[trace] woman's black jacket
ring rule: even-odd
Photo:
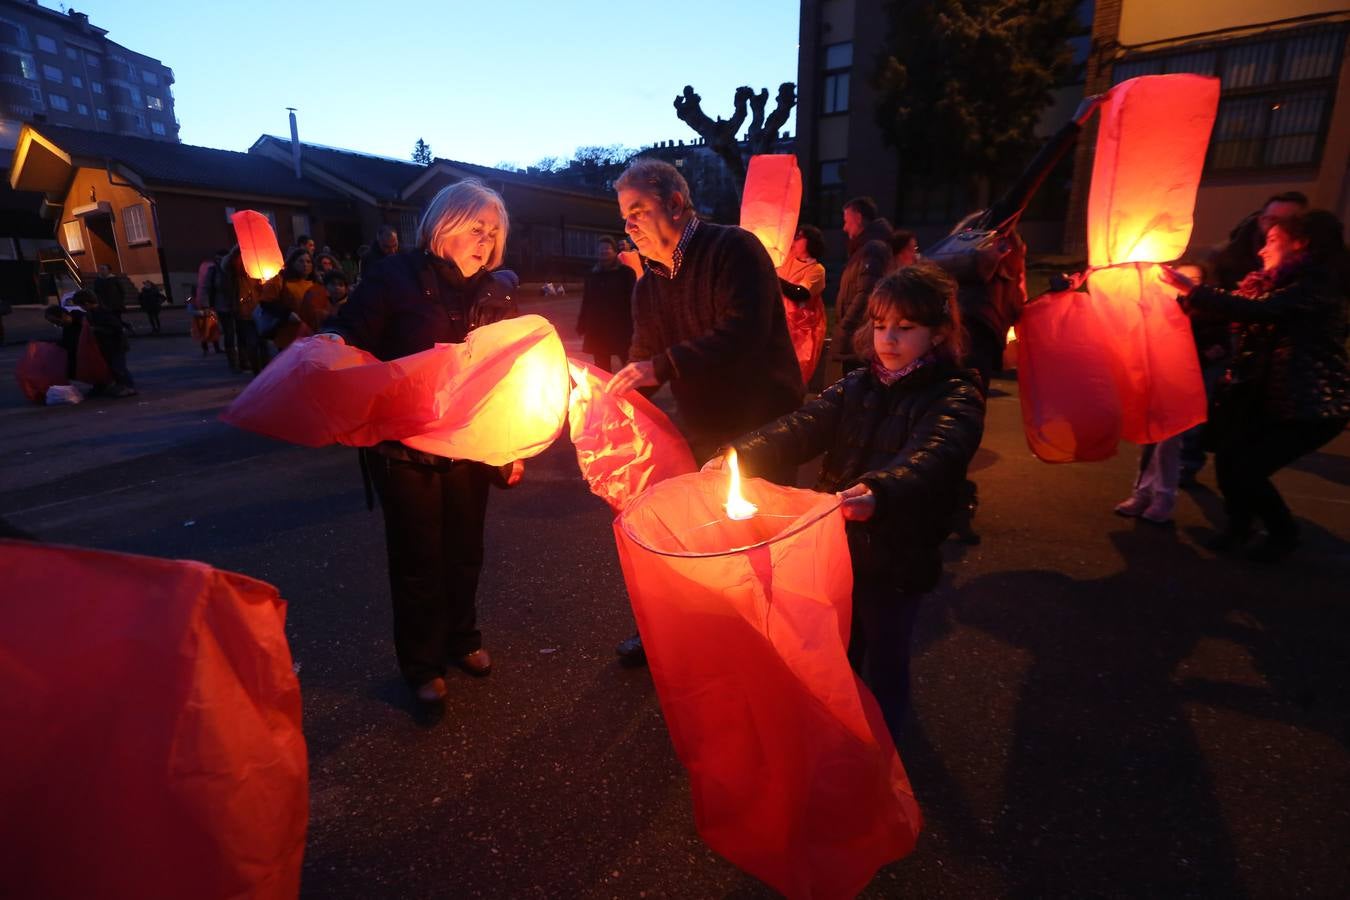
[[[1300,271],[1291,281],[1258,298],[1250,299],[1206,286],[1199,287],[1181,302],[1188,311],[1220,316],[1241,326],[1233,370],[1234,380],[1251,384],[1262,414],[1272,420],[1338,419],[1350,417],[1350,372],[1347,368],[1347,299],[1344,285],[1336,274],[1314,266]]]
[[[887,387],[866,368],[854,370],[800,409],[732,443],[748,472],[804,464],[824,451],[825,457],[815,490],[835,493],[860,482],[868,485],[878,499],[875,515],[865,523],[850,522],[848,526],[856,580],[889,581],[905,592],[926,592],[936,584],[942,567],[938,548],[946,537],[962,493],[967,468],[982,439],[985,408],[978,373],[937,362],[919,369]]]

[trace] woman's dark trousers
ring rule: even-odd
[[[491,468],[478,463],[459,461],[427,466],[369,453],[370,474],[381,503],[384,516],[394,619],[395,646],[400,670],[410,685],[417,686],[443,674],[447,663],[481,648],[481,636],[477,627],[475,596],[484,554],[483,532]]]
[[[1345,427],[1346,419],[1311,419],[1278,421],[1256,420],[1231,430],[1216,452],[1214,462],[1219,487],[1223,495],[1229,530],[1241,534],[1250,531],[1256,517],[1262,519],[1271,537],[1288,538],[1296,535],[1297,527],[1290,511],[1270,479],[1275,472],[1334,439]]]
[[[876,698],[893,739],[898,742],[901,726],[909,708],[910,662],[913,631],[922,594],[903,592],[890,583],[882,584],[854,581],[853,606],[848,658],[852,667]]]

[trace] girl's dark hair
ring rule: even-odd
[[[825,244],[823,235],[820,229],[812,225],[802,224],[797,229],[797,235],[805,239],[807,253],[814,259],[818,261],[823,258],[825,251]]]
[[[892,233],[889,239],[890,248],[893,254],[897,254],[901,252],[913,242],[917,242],[917,236],[913,231],[906,229],[895,229]]]
[[[958,303],[956,282],[943,270],[932,262],[921,261],[913,265],[903,267],[882,279],[876,286],[869,297],[866,322],[853,336],[853,348],[858,355],[869,360],[876,358],[872,335],[875,322],[892,313],[917,324],[928,327],[944,338],[934,351],[952,365],[959,364],[964,354],[964,335]]]
[[[99,305],[99,299],[95,293],[89,289],[82,288],[74,292],[70,299],[71,304],[79,306]]]
[[[1307,242],[1307,257],[1313,265],[1339,267],[1343,266],[1347,251],[1345,243],[1343,225],[1333,213],[1325,210],[1315,209],[1284,218],[1275,223],[1291,240]]]

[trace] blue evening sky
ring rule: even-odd
[[[621,144],[635,147],[669,139],[696,139],[695,133],[676,117],[671,103],[686,83],[693,85],[710,117],[729,117],[735,86],[767,87],[772,97],[781,81],[795,81],[799,3],[782,0],[681,0],[677,3],[483,2],[403,2],[399,0],[322,0],[306,4],[261,0],[76,0],[74,5],[119,44],[161,60],[174,70],[176,110],[184,143],[244,151],[261,133],[288,135],[287,106],[297,107],[301,140],[406,159],[421,136],[438,156],[489,165],[505,162],[528,164],[548,155],[569,158],[577,146]]]

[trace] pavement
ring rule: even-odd
[[[0,346],[0,516],[50,541],[208,562],[273,582],[289,602],[287,632],[301,683],[311,770],[311,815],[302,886],[303,898],[442,897],[770,897],[772,892],[709,851],[694,830],[686,775],[674,756],[647,671],[619,667],[611,648],[633,630],[606,506],[587,492],[566,437],[528,465],[524,483],[491,497],[479,620],[497,667],[487,680],[453,673],[443,716],[418,716],[394,668],[381,517],[366,510],[354,454],[349,448],[301,449],[230,429],[215,418],[247,381],[190,343],[185,312],[167,310],[165,336],[135,337],[129,361],[141,394],[50,409],[26,404],[9,374],[23,347]],[[1175,528],[1115,518],[1110,507],[1128,493],[1136,457],[1130,446],[1104,464],[1051,466],[1033,459],[1022,437],[1015,381],[998,380],[974,477],[981,483],[980,546],[947,545],[948,572],[919,615],[912,715],[899,746],[927,821],[914,854],[879,871],[863,897],[1347,897],[1350,886],[1350,435],[1277,475],[1276,481],[1304,526],[1306,546],[1280,567],[1215,557],[1198,546],[1222,519],[1211,469],[1179,503]],[[525,310],[550,316],[574,350],[575,296],[531,301]],[[55,336],[33,310],[19,310],[7,320],[10,341]]]

